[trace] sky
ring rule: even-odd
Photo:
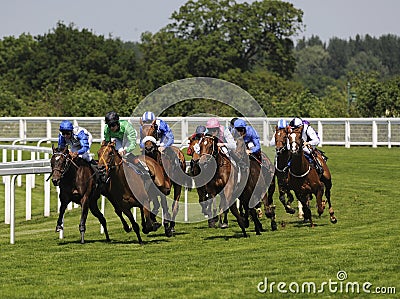
[[[117,37],[125,41],[140,41],[141,33],[148,31],[155,33],[170,22],[170,15],[186,2],[185,0],[49,0],[2,0],[0,11],[0,40],[9,35],[17,37],[23,33],[29,33],[34,36],[46,34],[57,26],[57,22],[61,21],[66,25],[73,23],[79,29],[85,28],[90,30],[97,35]],[[358,34],[363,35],[368,34],[375,37],[390,33],[400,36],[400,28],[398,20],[398,14],[400,10],[400,0],[286,0],[304,12],[303,22],[306,30],[294,39],[318,35],[322,41],[328,42],[331,37],[338,37],[344,39],[354,38]]]

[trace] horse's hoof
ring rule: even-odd
[[[286,213],[291,214],[295,214],[296,210],[292,208],[287,207],[286,209],[285,207]]]
[[[276,222],[272,222],[274,223],[271,223],[271,229],[272,231],[276,231],[277,230],[277,226]]]
[[[165,235],[168,237],[172,237],[173,235],[173,233],[171,229],[167,228],[165,230]]]
[[[337,223],[337,219],[335,218],[331,218],[330,220],[332,224],[336,224]]]
[[[56,233],[61,231],[62,229],[63,231],[63,227],[58,225],[57,224],[55,231]]]
[[[224,229],[228,228],[228,224],[226,223],[222,223],[221,225],[220,223],[220,228],[223,229]]]
[[[132,227],[127,226],[129,227],[124,227],[125,232],[128,233],[132,231]]]
[[[208,227],[211,228],[216,228],[216,225],[214,220],[209,220],[208,223]]]
[[[154,222],[153,225],[153,231],[157,231],[162,225],[158,222]]]
[[[302,214],[298,214],[298,218],[300,219],[304,219],[304,215]]]
[[[142,232],[147,235],[147,233],[148,235],[150,231],[146,228],[142,228]]]

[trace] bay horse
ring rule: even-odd
[[[276,180],[278,184],[279,199],[284,207],[286,212],[290,214],[294,214],[296,210],[292,208],[291,205],[294,200],[294,198],[288,187],[287,182],[287,176],[289,155],[289,151],[287,145],[288,141],[287,130],[286,128],[278,128],[278,126],[275,126],[275,132],[274,136],[275,144],[275,167],[274,176],[268,189],[268,198],[267,202],[271,205],[273,202],[273,195],[275,191],[276,187]],[[299,214],[302,213],[300,205],[299,210]],[[286,195],[288,199],[286,202]]]
[[[312,195],[315,195],[317,203],[317,207],[319,216],[323,213],[325,207],[325,203],[322,198],[324,193],[324,189],[326,188],[325,196],[326,196],[329,206],[330,220],[333,224],[337,222],[330,200],[330,190],[332,186],[330,173],[326,163],[322,162],[324,173],[320,176],[314,167],[311,167],[310,163],[304,154],[303,147],[304,141],[302,138],[302,134],[303,126],[293,129],[288,126],[288,138],[291,163],[288,175],[288,187],[295,192],[297,199],[303,204],[304,218],[306,220],[310,220],[310,224],[313,228],[314,224],[312,220],[311,213],[308,203]]]
[[[257,211],[262,201],[264,204],[266,217],[271,220],[271,228],[274,232],[277,228],[275,217],[275,208],[270,204],[267,201],[268,196],[267,191],[273,177],[273,166],[265,153],[261,152],[261,159],[254,154],[250,154],[247,159],[246,149],[247,147],[242,137],[237,137],[236,140],[237,146],[236,155],[243,160],[249,159],[249,173],[243,190],[237,195],[244,210],[244,215],[246,226],[248,228],[248,215],[250,215],[255,225],[256,234],[262,234],[259,232],[263,231],[262,225],[258,218],[259,218]]]
[[[80,243],[85,243],[84,237],[86,229],[86,222],[89,208],[92,213],[99,221],[104,229],[106,241],[110,241],[105,217],[98,208],[97,201],[100,196],[100,186],[96,185],[96,180],[94,172],[87,161],[69,152],[68,146],[61,150],[52,146],[53,153],[50,162],[52,170],[51,172],[52,182],[54,186],[59,186],[60,190],[59,198],[61,204],[56,227],[56,232],[63,230],[63,219],[67,205],[71,202],[81,205],[81,215],[79,227],[81,238]]]
[[[240,214],[235,202],[236,200],[235,191],[238,181],[238,169],[231,163],[230,158],[221,151],[217,144],[219,139],[210,135],[205,135],[199,142],[200,155],[199,164],[202,172],[209,173],[211,178],[205,185],[206,191],[213,199],[219,194],[224,194],[221,197],[220,209],[219,213],[222,218],[223,211],[229,209],[236,218],[244,237],[247,237],[245,221]],[[256,225],[256,231],[259,235],[259,225]],[[259,222],[259,221],[257,216],[252,219]]]
[[[140,174],[137,173],[136,170],[126,165],[124,167],[124,161],[118,152],[115,147],[115,142],[108,142],[103,141],[98,152],[99,161],[98,164],[100,169],[104,170],[106,178],[106,182],[103,188],[102,192],[112,204],[124,227],[125,231],[129,232],[131,230],[122,215],[123,212],[130,221],[140,244],[144,244],[140,235],[139,225],[136,222],[131,211],[132,206],[140,208],[142,224],[142,229],[143,233],[147,234],[158,229],[157,224],[152,221],[149,208],[150,202],[148,191],[152,188],[152,180],[150,179],[151,183],[145,183]],[[158,165],[154,160],[152,164],[149,158],[146,163],[153,172],[157,171]],[[161,186],[162,182],[157,183]]]
[[[204,185],[196,186],[196,188],[198,194],[199,202],[202,209],[202,213],[208,218],[208,226],[211,228],[215,228],[218,220],[216,201],[215,198],[209,198],[209,196]],[[188,138],[189,143],[188,145],[187,154],[192,157],[190,164],[190,175],[194,177],[201,175],[201,170],[199,164],[200,155],[199,148],[198,144],[200,140],[204,135],[203,133],[194,134]],[[221,224],[221,228],[226,228],[228,224],[228,209],[224,213],[223,223]]]
[[[176,216],[179,210],[179,202],[181,195],[182,186],[184,185],[190,187],[191,185],[191,181],[186,174],[186,163],[184,155],[180,149],[174,146],[166,147],[162,153],[159,151],[159,147],[157,143],[158,136],[156,120],[149,124],[145,123],[140,118],[140,123],[142,127],[142,142],[144,145],[143,151],[145,156],[148,156],[157,161],[164,171],[164,177],[165,185],[174,189],[173,196],[173,202],[171,207],[172,211],[172,217],[169,211],[166,197],[169,193],[163,192],[159,195],[161,199],[161,204],[163,212],[163,223],[165,230],[165,234],[170,237],[175,231],[175,222]],[[155,205],[159,204],[155,201]]]

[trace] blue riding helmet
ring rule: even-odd
[[[73,125],[70,121],[66,120],[65,120],[61,122],[59,129],[61,131],[73,131]]]
[[[286,120],[282,119],[280,119],[277,124],[278,129],[281,129],[286,128],[288,124]]]
[[[208,131],[207,128],[204,126],[201,125],[197,127],[196,130],[196,134],[208,133],[206,132]]]
[[[148,111],[144,113],[142,117],[143,122],[151,122],[155,120],[155,116],[153,112]]]
[[[246,123],[245,121],[241,119],[237,119],[234,123],[234,127],[237,128],[244,128],[246,127]]]

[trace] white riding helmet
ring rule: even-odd
[[[291,126],[289,127],[296,128],[297,128],[303,125],[303,123],[301,119],[297,117],[296,117],[292,119],[289,124]]]

